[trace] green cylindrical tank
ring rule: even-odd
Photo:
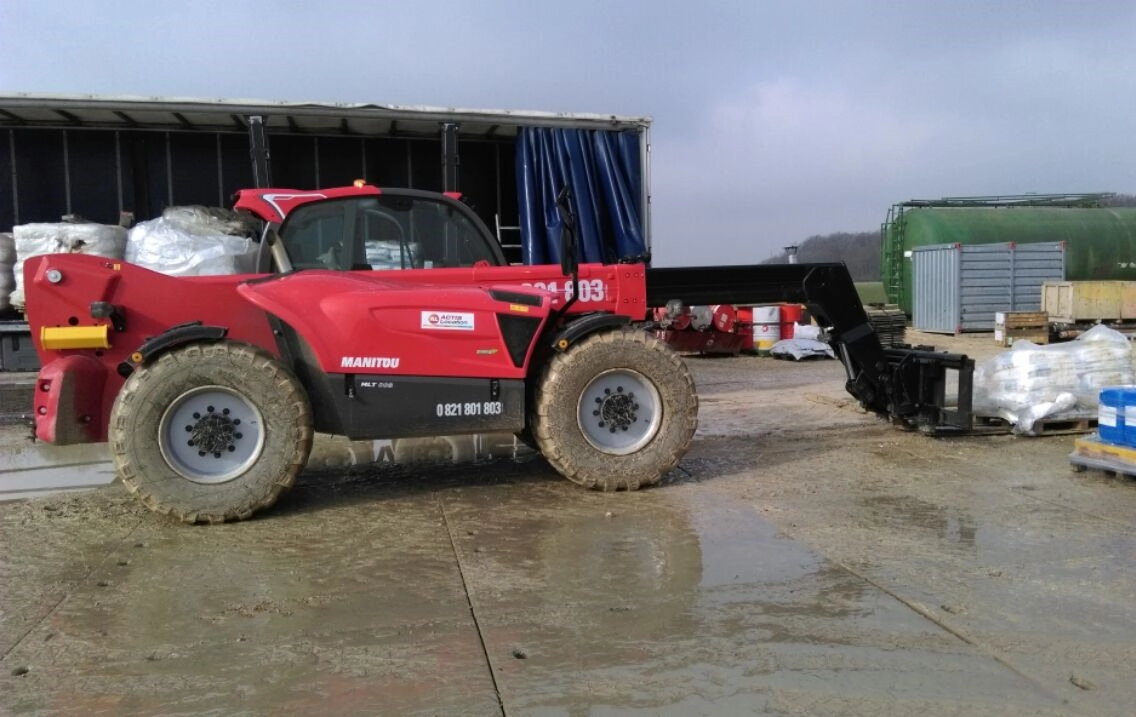
[[[1065,242],[1066,280],[1136,280],[1136,208],[1038,207],[1034,206],[928,207],[895,205],[883,227],[881,258],[882,278],[889,302],[896,303],[910,316],[912,309],[912,270],[911,249],[923,246],[956,243],[960,244]]]

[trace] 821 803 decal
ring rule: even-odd
[[[504,412],[504,404],[500,401],[486,401],[482,402],[456,402],[438,403],[435,409],[437,417],[493,416],[500,415]]]

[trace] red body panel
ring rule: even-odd
[[[305,271],[247,284],[257,276],[171,277],[127,263],[81,254],[64,254],[30,258],[25,265],[28,317],[35,338],[43,327],[111,325],[110,319],[91,319],[91,302],[107,302],[123,310],[124,331],[109,330],[110,349],[47,351],[37,342],[45,381],[35,400],[37,437],[54,443],[106,440],[108,412],[125,379],[116,370],[147,340],[178,324],[193,321],[227,328],[229,338],[248,342],[280,355],[269,319],[271,313],[292,326],[312,347],[324,372],[452,377],[525,378],[532,347],[522,367],[515,366],[501,339],[495,315],[528,316],[546,321],[551,312],[563,306],[569,285],[557,266],[512,266],[372,272]],[[570,308],[570,313],[609,312],[641,320],[645,315],[645,268],[641,265],[584,265],[580,267],[579,298]],[[539,307],[490,297],[489,290],[517,290],[542,297]],[[56,284],[47,279],[48,268],[58,270],[63,278]],[[432,314],[439,314],[443,327],[429,325]]]
[[[507,287],[528,287],[548,291],[552,296],[552,309],[559,309],[569,295],[576,294],[578,298],[569,309],[570,314],[605,312],[623,315],[635,320],[641,320],[647,316],[645,266],[637,264],[622,264],[616,265],[584,264],[579,267],[580,291],[576,292],[571,280],[561,274],[559,266],[552,265],[422,269],[380,273],[381,279],[404,285],[448,287],[452,286]],[[375,272],[351,272],[355,276],[375,276]]]
[[[493,298],[483,289],[467,286],[438,286],[385,280],[389,272],[348,273],[328,271],[306,271],[282,277],[274,281],[245,284],[237,289],[244,299],[289,324],[307,341],[325,373],[345,373],[453,377],[524,378],[528,365],[514,366],[497,324],[498,313],[547,321],[551,302],[548,292],[534,291],[539,307]]]
[[[103,365],[95,357],[79,355],[66,355],[43,365],[37,378],[33,405],[35,413],[37,439],[53,444],[64,445],[101,441],[107,433],[107,411],[103,411],[104,389],[108,375]]]
[[[264,312],[240,299],[235,288],[249,276],[171,277],[124,262],[80,254],[61,254],[30,258],[25,265],[27,316],[41,361],[41,378],[50,380],[46,390],[35,391],[36,433],[40,439],[55,443],[67,437],[106,440],[106,417],[125,379],[116,372],[118,364],[129,359],[147,338],[159,335],[174,324],[195,321],[228,327],[230,337],[254,343],[276,354],[273,336]],[[109,331],[110,349],[46,351],[38,340],[43,327],[111,325],[111,321],[91,319],[90,303],[103,300],[123,309],[126,332]],[[62,425],[90,415],[90,430],[79,436]],[[96,361],[102,367],[102,383],[91,378],[88,361]],[[70,372],[80,365],[84,368],[75,378],[77,391],[67,390],[72,381],[59,372]],[[60,270],[63,279],[55,285],[46,276],[48,268]],[[90,360],[81,364],[73,362],[55,363],[70,357],[84,357]]]
[[[365,185],[357,187],[343,187],[315,190],[304,190],[281,188],[244,189],[238,190],[233,209],[249,211],[267,222],[281,222],[293,208],[315,201],[345,197],[373,195],[382,194],[381,190],[371,185]]]
[[[248,211],[266,221],[279,223],[283,221],[291,210],[301,205],[321,200],[382,194],[382,189],[371,185],[363,184],[359,186],[339,187],[314,190],[303,190],[283,188],[238,189],[234,209]],[[460,200],[462,196],[460,192],[444,192],[443,195],[455,200]]]

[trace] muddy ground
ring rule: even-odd
[[[1068,466],[1073,437],[935,439],[898,430],[860,411],[843,392],[843,370],[836,361],[793,362],[739,357],[690,360],[702,394],[701,426],[691,453],[660,487],[611,496],[580,490],[557,476],[541,459],[425,468],[369,467],[309,472],[277,506],[254,521],[222,526],[187,527],[146,512],[115,485],[89,492],[0,504],[0,713],[16,715],[922,715],[1124,715],[1136,704],[1132,664],[1136,654],[1136,481]],[[984,356],[997,350],[987,335],[942,346]]]

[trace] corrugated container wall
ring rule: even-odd
[[[1022,207],[906,207],[892,213],[884,227],[882,241],[882,278],[890,302],[897,303],[908,315],[913,312],[912,251],[919,247],[958,243],[968,245],[1012,242],[1022,244],[1062,241],[1066,243],[1066,275],[1058,279],[1079,280],[1136,280],[1136,208]]]
[[[994,330],[995,313],[1009,311],[1038,311],[1041,305],[1043,283],[1048,280],[1059,280],[1065,273],[1065,244],[1060,242],[1016,245],[1012,243],[973,245],[954,244],[920,247],[912,250],[913,326],[916,330],[949,334]]]

